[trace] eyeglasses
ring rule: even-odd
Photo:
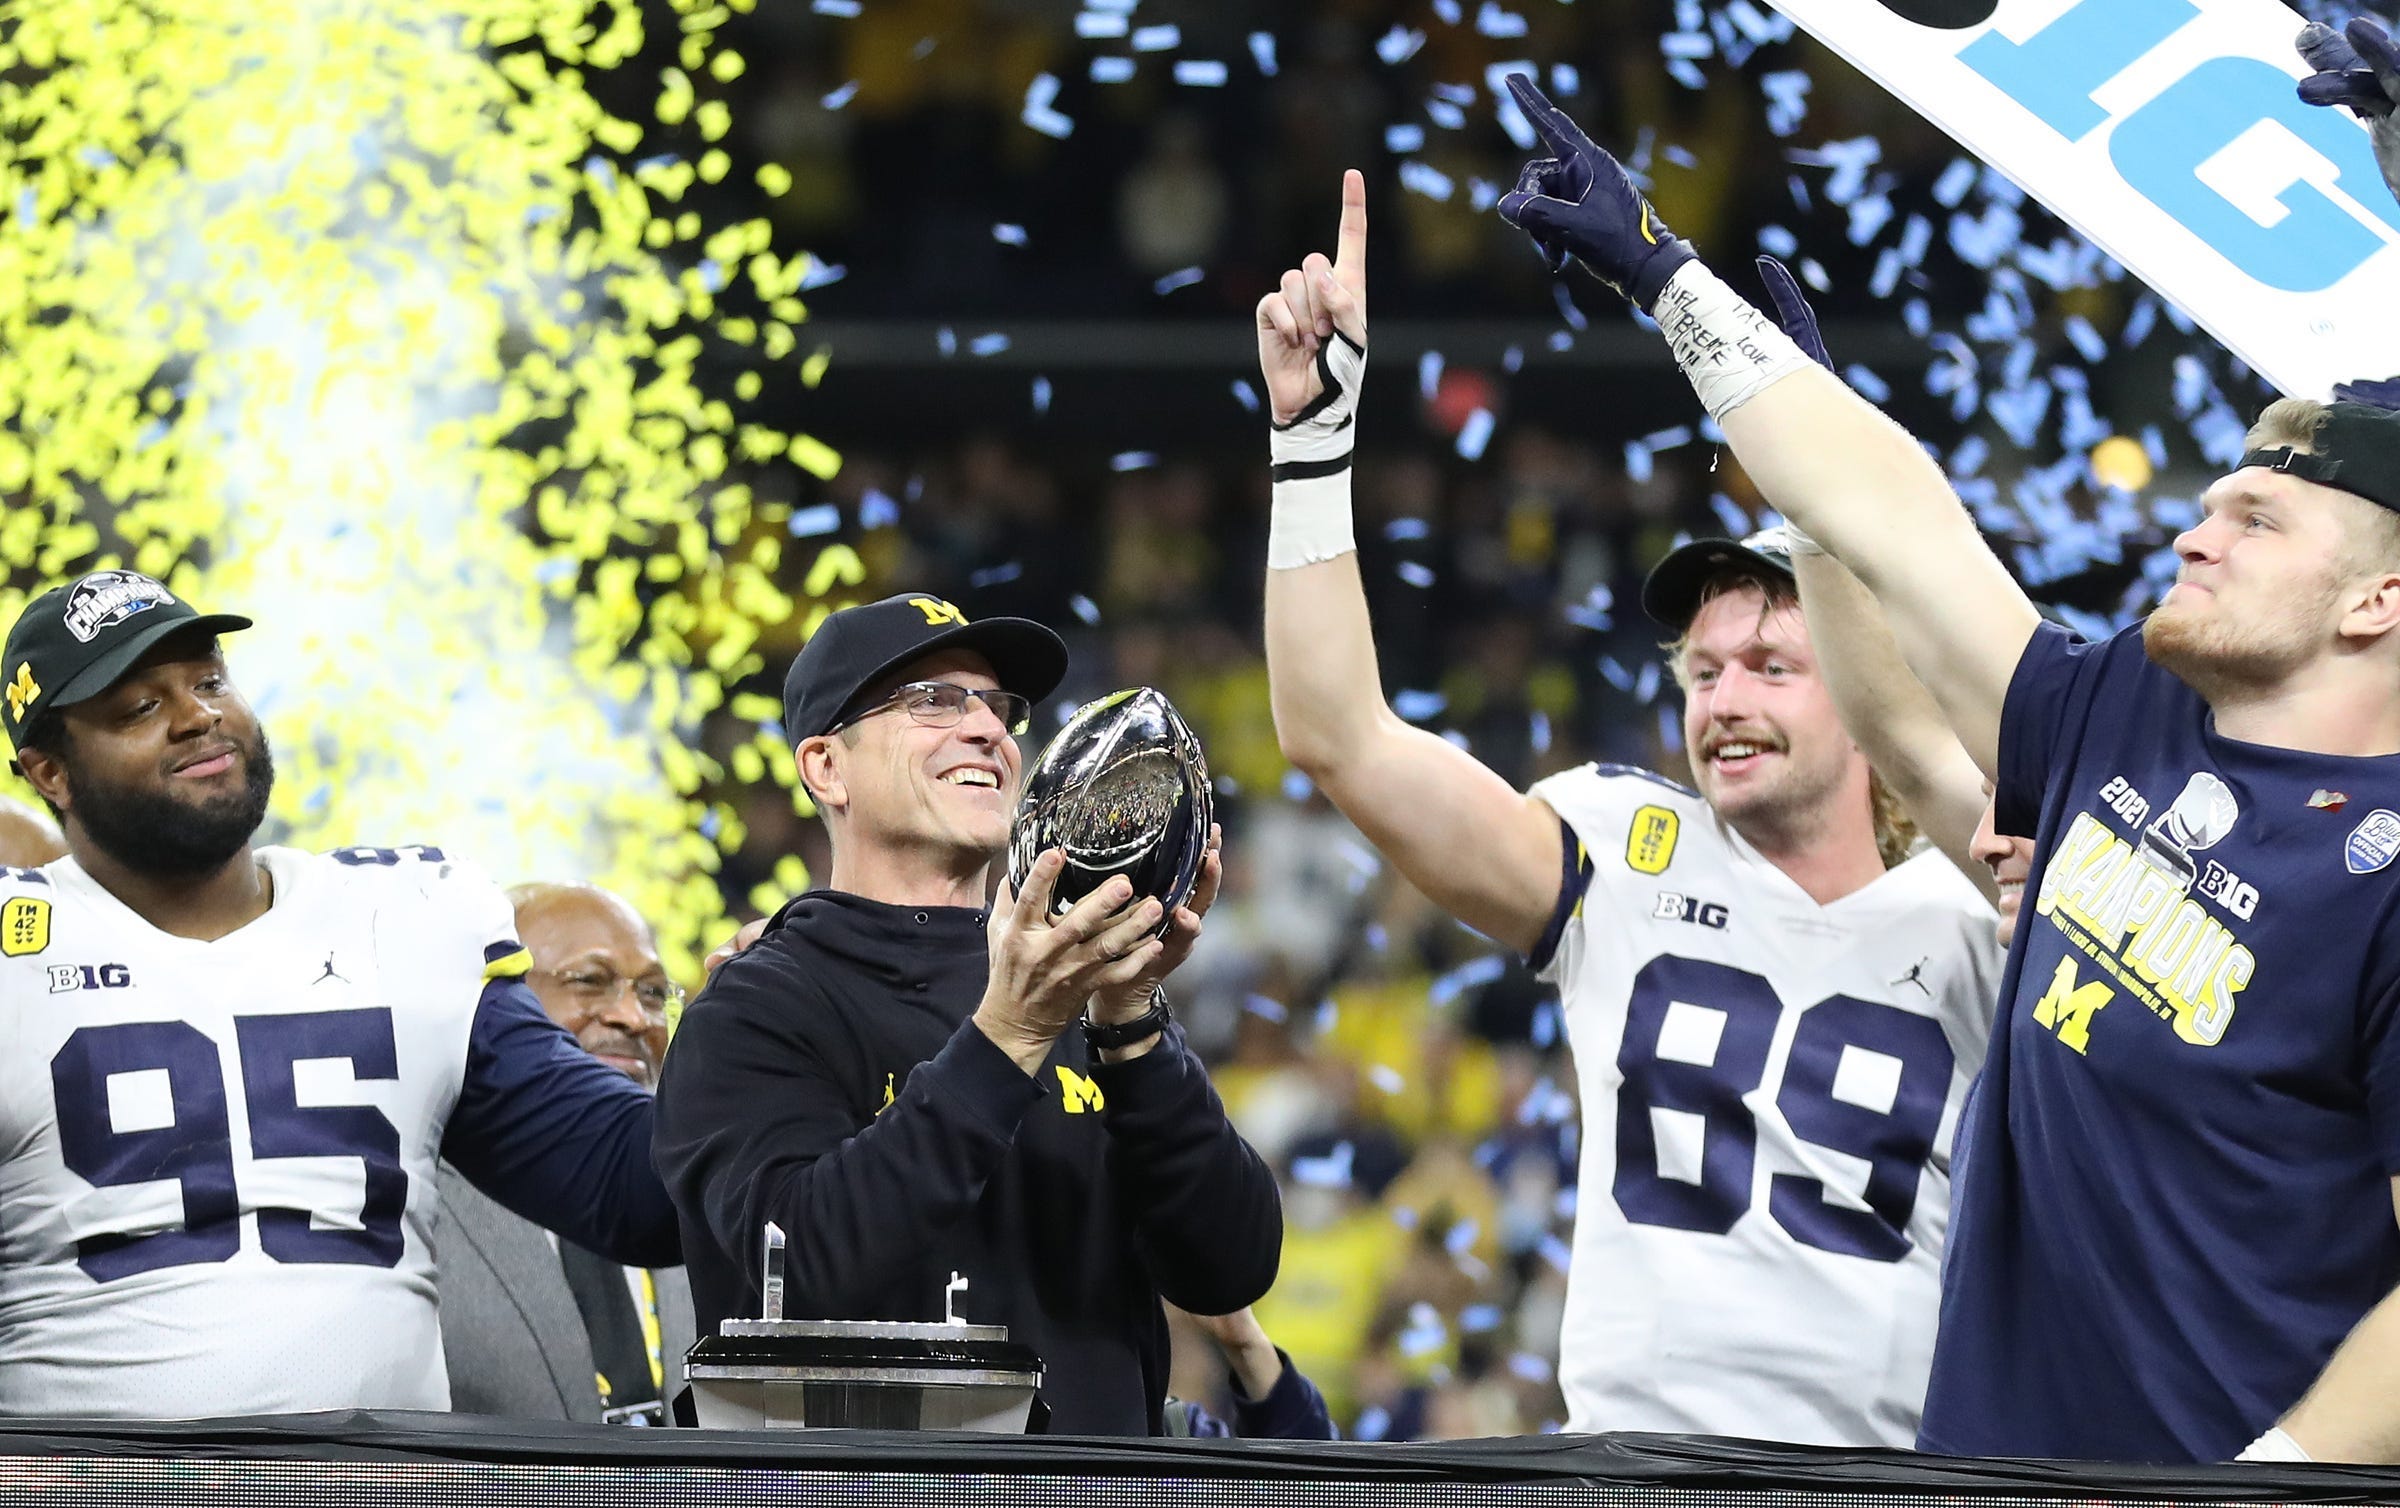
[[[681,988],[662,978],[629,979],[605,968],[577,969],[570,971],[539,969],[531,971],[555,979],[586,1015],[596,1014],[613,1004],[620,994],[629,989],[645,1015],[664,1020],[685,998]]]
[[[1031,704],[1025,697],[1005,690],[969,688],[946,682],[927,681],[904,684],[889,696],[827,730],[834,733],[864,719],[895,707],[903,708],[916,723],[934,727],[954,727],[962,723],[969,697],[982,700],[1012,736],[1023,736],[1030,727]]]

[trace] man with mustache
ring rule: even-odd
[[[23,610],[0,656],[7,728],[23,775],[60,818],[71,856],[42,868],[0,874],[0,1012],[14,1043],[0,1101],[0,1414],[160,1418],[358,1408],[446,1408],[432,1243],[439,1157],[517,1213],[621,1262],[654,1267],[679,1259],[672,1209],[648,1162],[651,1101],[633,1082],[593,1060],[545,1015],[523,982],[527,960],[501,892],[437,848],[347,849],[323,856],[252,844],[274,781],[269,746],[217,643],[249,619],[198,613],[152,578],[107,569],[43,594]]]
[[[1909,856],[1905,825],[1878,798],[1872,770],[1835,715],[1779,536],[1695,542],[1661,560],[1643,588],[1643,608],[1670,632],[1695,790],[1645,770],[1587,765],[1516,791],[1463,749],[1399,719],[1385,701],[1352,532],[1348,478],[1366,348],[1364,184],[1347,174],[1336,258],[1313,254],[1258,306],[1259,354],[1275,420],[1265,636],[1274,713],[1283,751],[1412,883],[1461,921],[1523,955],[1560,989],[1584,1109],[1579,1194],[1559,1358],[1570,1429],[1728,1434],[1832,1445],[1905,1445],[1913,1438],[1930,1358],[1953,1126],[1983,1049],[1999,961],[1988,907],[1939,855]]]
[[[1021,897],[1004,881],[986,909],[993,869],[1007,850],[1033,705],[1063,680],[1067,649],[1055,633],[1027,619],[973,619],[938,597],[907,593],[830,614],[797,658],[784,683],[784,721],[800,779],[826,822],[833,856],[827,883],[785,905],[751,945],[720,963],[683,1020],[662,1077],[656,1159],[682,1211],[701,1333],[760,1310],[760,1233],[770,1221],[785,1231],[784,1312],[793,1317],[999,1323],[1042,1359],[1049,1428],[1062,1434],[1161,1434],[1169,1346],[1162,1298],[1196,1314],[1231,1314],[1267,1291],[1281,1254],[1281,1206],[1271,1171],[1233,1129],[1159,986],[1196,941],[1222,871],[1213,832],[1195,892],[1171,912],[1117,876],[1063,910],[1051,898],[1066,855],[1054,848],[1033,861]]]
[[[2400,1225],[2400,957],[2392,924],[2400,883],[2400,415],[2354,403],[2285,399],[2268,407],[2175,546],[2176,585],[2143,623],[2091,644],[2042,623],[1919,443],[1815,363],[1659,221],[1621,166],[1520,77],[1510,85],[1554,155],[1531,163],[1500,207],[1557,266],[1576,259],[1647,311],[1763,494],[1871,589],[1919,677],[1994,790],[1997,830],[2036,836],[2033,899],[2013,941],[1990,1060],[1974,1099],[1921,1446],[1946,1453],[2179,1461],[2232,1457],[2400,1461]]]
[[[514,1216],[446,1165],[441,1174],[442,1223],[439,1232],[442,1327],[454,1410],[500,1416],[661,1425],[694,1335],[689,1286],[683,1269],[625,1267]],[[680,998],[657,953],[653,931],[625,899],[593,884],[537,883],[511,889],[517,929],[532,961],[526,977],[545,1012],[595,1058],[652,1091],[667,1043],[669,1017]]]

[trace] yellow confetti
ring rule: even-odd
[[[615,0],[176,0],[0,0],[0,291],[0,568],[0,622],[35,590],[94,567],[131,563],[206,605],[254,611],[261,626],[234,643],[235,665],[278,742],[277,839],[305,846],[436,841],[484,861],[500,880],[589,878],[623,892],[656,923],[671,969],[696,984],[698,956],[728,933],[716,872],[743,825],[706,794],[729,771],[699,749],[699,718],[724,706],[761,731],[721,752],[734,779],[793,781],[773,699],[732,689],[778,662],[823,610],[778,586],[784,532],[752,487],[778,467],[832,477],[839,454],[742,412],[792,350],[810,258],[759,221],[710,220],[686,192],[735,171],[723,146],[683,161],[676,139],[725,140],[732,112],[709,94],[746,71],[718,32],[752,2]],[[857,555],[837,545],[808,563],[808,598],[864,581]],[[591,84],[671,40],[676,65],[597,92]],[[777,905],[808,878],[788,857],[753,903]],[[770,196],[790,191],[791,172],[771,162],[750,170]],[[597,97],[653,100],[648,119],[613,116]],[[580,874],[517,872],[572,861]]]

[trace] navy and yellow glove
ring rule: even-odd
[[[1504,219],[1528,233],[1554,273],[1572,258],[1648,313],[1671,276],[1696,255],[1689,244],[1669,231],[1616,158],[1596,145],[1524,75],[1511,75],[1506,82],[1519,106],[1554,155],[1526,163],[1515,190],[1499,199],[1497,208]]]

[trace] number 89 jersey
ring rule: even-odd
[[[1592,765],[1543,780],[1532,791],[1562,817],[1581,849],[1538,971],[1558,984],[1581,1092],[1583,1124],[1576,1220],[1561,1338],[1560,1377],[1573,1431],[1633,1430],[1717,1434],[1827,1445],[1910,1447],[1921,1411],[1936,1325],[1952,1137],[1964,1095],[1984,1057],[2002,958],[1991,907],[1942,855],[1922,852],[1833,904],[1820,906],[1689,791],[1646,771]]]
[[[273,906],[255,922],[209,943],[152,928],[69,860],[0,878],[0,1412],[17,1415],[180,1417],[283,1412],[332,1406],[447,1408],[429,1239],[440,1138],[462,1085],[471,1026],[487,968],[523,971],[507,900],[482,877],[430,850],[350,850],[328,857],[269,847],[256,855],[273,880]]]

